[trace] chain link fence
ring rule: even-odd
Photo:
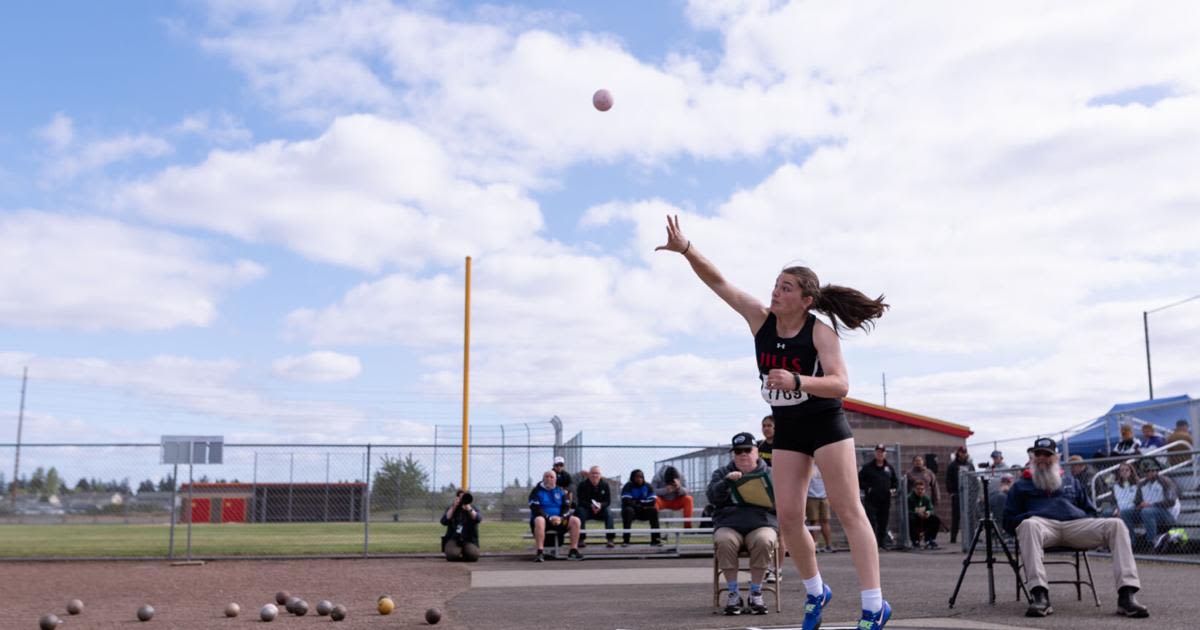
[[[160,463],[160,444],[25,444],[20,449],[20,479],[0,484],[6,491],[0,502],[0,558],[351,556],[438,552],[443,528],[439,522],[462,481],[461,447],[441,444],[327,445],[225,444],[222,465],[169,465]],[[613,489],[614,508],[619,511],[619,490],[635,469],[643,471],[648,482],[664,466],[676,466],[694,498],[694,517],[698,520],[706,505],[705,488],[712,471],[728,462],[728,447],[583,445],[579,438],[565,444],[476,444],[469,450],[468,485],[483,516],[481,547],[487,551],[513,551],[525,548],[521,538],[528,525],[528,494],[558,454],[565,454],[574,483],[581,482],[590,466],[599,466]],[[898,470],[898,492],[891,498],[885,545],[904,547],[908,538],[904,474]],[[12,470],[15,445],[0,445],[0,469]],[[845,545],[835,514],[832,518],[835,545]],[[888,447],[889,464],[902,460],[899,445]],[[858,449],[862,465],[873,461],[872,449]]]
[[[333,445],[224,444],[223,463],[211,465],[162,465],[159,444],[22,444],[20,451],[20,479],[0,478],[0,558],[109,557],[351,556],[438,552],[443,528],[439,522],[462,481],[461,445],[433,444]],[[584,446],[578,435],[565,444],[472,444],[467,470],[468,486],[483,517],[481,546],[486,552],[525,549],[520,536],[528,529],[528,492],[559,455],[565,455],[577,484],[590,466],[597,465],[617,490],[637,468],[650,480],[656,469],[682,454],[705,449],[699,446]],[[696,517],[702,508],[709,469],[685,478],[697,501]],[[16,446],[0,444],[0,470],[13,471]]]
[[[1129,530],[1135,554],[1142,557],[1200,563],[1200,451],[1176,448],[1172,450],[1142,455],[1094,458],[1062,462],[1065,472],[1078,478],[1102,516],[1122,518]],[[1007,484],[1020,478],[1024,469],[1023,461],[1021,466],[982,470],[960,475],[959,497],[962,514],[962,549],[966,551],[981,520],[988,512],[1002,533]],[[1005,531],[1004,535],[1011,543],[1011,538]]]

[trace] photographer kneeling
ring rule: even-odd
[[[470,493],[459,489],[454,500],[440,520],[441,524],[447,528],[442,538],[442,549],[448,561],[476,562],[480,556],[478,526],[482,515],[472,506],[473,498]]]

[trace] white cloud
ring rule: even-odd
[[[135,227],[108,219],[26,211],[0,214],[0,323],[16,327],[89,330],[161,330],[181,326],[206,326],[216,317],[216,304],[222,293],[263,276],[263,267],[245,260],[230,263],[211,262],[204,246],[197,241],[158,230]]]
[[[556,169],[586,160],[658,162],[686,153],[706,158],[730,158],[819,140],[840,134],[831,88],[823,77],[803,73],[761,81],[757,76],[714,77],[695,58],[673,54],[660,67],[639,61],[610,36],[589,33],[573,36],[530,27],[519,16],[499,24],[452,20],[379,2],[367,2],[296,13],[267,12],[208,37],[206,46],[229,56],[264,96],[286,113],[322,123],[349,109],[412,119],[445,143],[452,155],[465,157],[472,174],[537,184],[542,169]],[[616,107],[602,115],[590,107],[591,94],[602,86],[614,92]]]
[[[73,152],[56,155],[52,157],[47,170],[52,177],[60,179],[69,179],[81,174],[102,169],[112,164],[139,158],[156,158],[172,153],[172,146],[163,138],[143,133],[141,134],[122,134],[112,137],[92,141],[80,146]]]
[[[37,135],[43,139],[53,151],[61,151],[71,144],[74,138],[74,130],[73,119],[58,111],[47,125],[37,130]]]
[[[201,111],[187,115],[178,123],[172,127],[171,131],[175,133],[196,135],[218,145],[236,144],[247,142],[252,139],[252,133],[246,128],[242,122],[227,112],[214,113],[206,111]]]
[[[174,355],[162,355],[140,360],[114,360],[90,357],[53,357],[21,352],[0,352],[0,375],[17,378],[25,366],[39,389],[59,394],[30,404],[41,413],[82,418],[99,431],[116,431],[115,425],[125,425],[126,437],[152,438],[162,433],[208,431],[225,433],[227,441],[261,438],[276,440],[283,431],[291,442],[343,443],[375,429],[362,425],[368,413],[352,405],[316,400],[282,399],[245,384],[245,366],[231,359],[204,360]],[[112,398],[115,394],[124,403],[114,411]],[[379,425],[400,424],[381,418]]]
[[[363,115],[340,118],[321,136],[311,141],[263,143],[243,152],[216,151],[195,167],[173,167],[145,181],[127,187],[118,196],[118,206],[131,208],[154,220],[175,226],[198,227],[226,234],[245,241],[281,244],[311,259],[374,271],[388,264],[409,267],[451,263],[469,253],[480,255],[505,247],[520,246],[543,226],[537,206],[513,185],[479,184],[459,176],[456,164],[435,139],[411,125]]]
[[[461,380],[450,348],[461,335],[461,282],[446,272],[470,252],[477,263],[475,347],[479,396],[521,415],[568,407],[576,417],[623,422],[655,411],[689,432],[688,418],[755,408],[747,395],[713,385],[726,404],[675,395],[674,379],[705,381],[704,370],[739,379],[724,347],[747,339],[745,325],[701,285],[677,256],[651,252],[663,239],[663,213],[680,213],[687,233],[736,285],[764,298],[778,268],[799,257],[826,280],[888,295],[893,307],[872,336],[850,336],[844,345],[857,362],[887,368],[895,405],[971,424],[985,437],[1022,426],[1058,426],[1142,393],[1137,311],[1172,298],[1197,277],[1200,191],[1191,172],[1200,159],[1196,74],[1200,45],[1180,9],[1115,2],[1090,4],[1087,21],[1065,7],[1019,12],[1007,7],[817,5],[763,2],[692,2],[687,14],[696,26],[719,29],[724,47],[716,63],[686,53],[645,64],[610,37],[499,23],[456,21],[379,2],[309,6],[276,1],[249,16],[222,2],[208,47],[226,55],[282,114],[311,121],[322,135],[309,141],[263,143],[244,151],[215,151],[200,165],[174,167],[122,190],[118,204],[164,224],[215,231],[247,242],[280,244],[315,260],[386,274],[348,290],[339,302],[292,311],[286,329],[313,344],[400,344],[420,352],[429,392],[450,392]],[[665,164],[682,155],[709,161],[782,154],[807,145],[820,147],[803,163],[783,163],[760,184],[736,192],[712,211],[691,212],[667,190],[657,200],[598,203],[575,224],[582,228],[631,226],[629,241],[602,255],[580,253],[553,241],[528,190],[546,185],[560,169],[593,161]],[[1164,385],[1185,389],[1200,384],[1187,368],[1188,327],[1162,313]],[[1151,105],[1089,107],[1094,98],[1148,85],[1173,87]],[[614,90],[617,106],[605,115],[591,110],[588,97],[598,86]]]
[[[311,382],[332,382],[349,380],[358,376],[362,370],[361,362],[358,357],[327,351],[318,351],[299,356],[285,356],[273,362],[273,368],[276,374],[284,379]]]

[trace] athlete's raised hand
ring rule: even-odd
[[[673,216],[668,215],[666,228],[667,236],[667,242],[663,245],[656,247],[654,251],[664,250],[683,253],[688,249],[690,242],[683,234],[679,226],[678,215]]]

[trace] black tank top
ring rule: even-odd
[[[777,321],[774,313],[769,313],[764,323],[755,336],[755,347],[760,376],[760,388],[763,398],[772,408],[772,413],[777,421],[804,417],[815,412],[841,408],[841,399],[813,396],[805,392],[766,389],[765,385],[767,372],[776,368],[798,373],[802,376],[824,376],[813,338],[813,333],[816,323],[816,316],[809,312],[803,327],[795,337],[779,338],[776,327]]]

